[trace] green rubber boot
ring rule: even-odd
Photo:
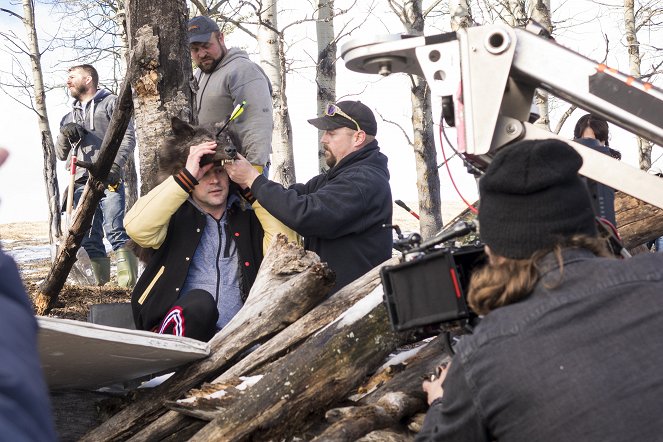
[[[110,281],[110,257],[101,257],[99,258],[90,258],[91,263],[96,282],[99,287],[105,284]]]
[[[118,286],[125,288],[133,288],[137,280],[137,259],[133,252],[123,246],[116,251],[117,271],[117,276]]]

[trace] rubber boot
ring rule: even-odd
[[[98,258],[90,258],[91,263],[96,282],[98,286],[102,286],[110,281],[110,257],[100,257]]]
[[[133,288],[137,280],[137,259],[133,252],[125,247],[122,247],[116,250],[117,272],[117,276],[118,286],[125,288]]]

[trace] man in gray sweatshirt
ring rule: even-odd
[[[116,255],[118,285],[127,288],[133,287],[137,277],[137,262],[135,256],[125,245],[129,238],[123,226],[125,203],[122,170],[127,160],[134,153],[135,141],[133,122],[130,122],[106,180],[107,188],[95,211],[91,229],[87,232],[81,244],[90,257],[97,284],[103,285],[110,280],[110,259],[107,255],[103,241],[104,233]],[[99,157],[101,145],[116,105],[117,96],[112,94],[107,90],[98,88],[99,78],[98,73],[93,66],[85,64],[71,67],[68,72],[67,87],[73,99],[72,110],[62,118],[55,148],[56,155],[59,160],[66,161],[66,166],[70,171],[73,154],[80,161],[95,163]],[[78,166],[75,170],[73,203],[77,204],[83,192],[88,176],[88,170]]]
[[[272,90],[271,84],[267,76],[260,66],[250,60],[246,52],[239,49],[226,47],[223,34],[216,23],[207,16],[198,16],[191,19],[188,24],[188,31],[191,56],[198,68],[194,73],[198,86],[195,103],[199,125],[207,125],[222,122],[229,116],[237,105],[246,102],[243,113],[230,124],[229,131],[239,146],[239,150],[261,173],[269,161],[273,125]]]

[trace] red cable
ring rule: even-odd
[[[443,125],[442,123],[438,126],[440,127],[439,132],[439,137],[442,155],[444,160],[447,171],[452,184],[456,192],[462,200],[467,206],[470,211],[475,214],[478,214],[478,210],[469,203],[463,196],[460,192],[453,178],[446,156],[443,143],[442,130],[443,132]]]

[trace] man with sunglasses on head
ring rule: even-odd
[[[392,204],[386,156],[381,153],[376,139],[377,125],[373,112],[360,101],[343,101],[328,105],[324,116],[307,121],[323,132],[321,140],[329,170],[313,178],[305,184],[295,184],[287,188],[266,178],[255,170],[240,154],[233,164],[224,165],[232,180],[244,188],[250,188],[252,195],[277,219],[303,236],[305,248],[318,254],[336,274],[336,283],[332,291],[336,291],[391,257],[392,237],[390,228],[384,226],[392,223]]]

